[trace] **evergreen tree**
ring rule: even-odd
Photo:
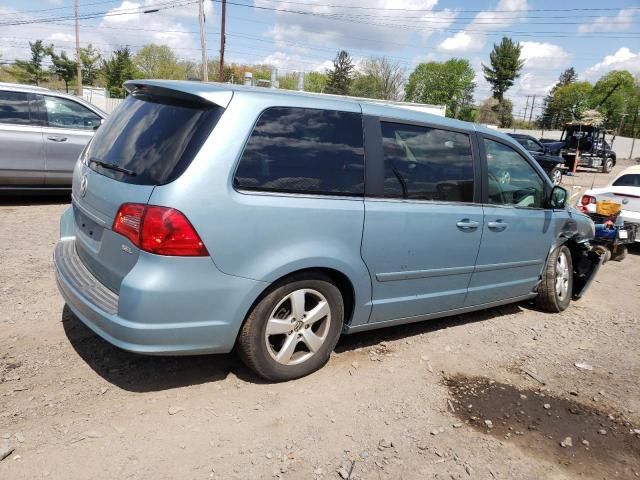
[[[490,54],[490,67],[482,64],[483,73],[485,78],[492,88],[493,97],[501,102],[505,93],[514,83],[515,79],[519,77],[520,72],[524,65],[524,60],[520,59],[522,47],[519,43],[514,43],[509,37],[503,37],[500,44],[494,44],[492,52]]]
[[[65,89],[68,94],[69,89],[68,86],[70,81],[76,78],[77,74],[77,69],[76,62],[68,58],[66,52],[62,51],[58,56],[52,50],[50,53],[52,64],[50,71],[65,82]]]
[[[135,78],[139,78],[139,73],[134,65],[131,52],[128,46],[115,51],[110,59],[103,60],[102,67],[106,87],[111,97],[122,98],[125,96],[126,92],[123,86],[124,82]]]
[[[333,69],[327,72],[328,77],[325,92],[340,95],[346,95],[349,93],[352,80],[352,77],[354,66],[352,59],[346,51],[342,50],[337,55],[333,62]]]

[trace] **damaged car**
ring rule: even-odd
[[[561,312],[583,295],[601,262],[588,243],[595,233],[589,217],[567,206],[567,191],[553,184],[535,160],[512,138],[481,126],[390,105],[340,97],[198,82],[136,80],[125,83],[129,95],[100,128],[75,165],[71,206],[62,214],[60,238],[53,255],[61,295],[77,317],[100,336],[122,349],[146,354],[175,355],[236,352],[259,375],[272,381],[290,380],[312,373],[328,361],[340,335],[460,314],[516,302],[533,301],[546,312]]]

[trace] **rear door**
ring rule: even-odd
[[[83,105],[70,99],[48,95],[38,95],[39,105],[44,118],[43,135],[47,185],[67,185],[71,184],[71,178],[74,166],[80,154],[86,145],[93,136],[95,131],[101,124],[103,118]]]
[[[397,319],[424,316],[463,307],[468,285],[471,278],[479,248],[483,225],[483,210],[480,204],[479,175],[473,136],[462,130],[450,129],[435,125],[417,124],[367,117],[366,125],[367,163],[367,194],[365,200],[365,221],[362,246],[362,256],[371,273],[373,288],[373,305],[370,322],[382,322]]]
[[[139,251],[127,238],[112,231],[113,222],[117,212],[123,203],[147,203],[155,186],[168,183],[181,175],[191,162],[215,125],[223,109],[198,97],[176,98],[171,95],[180,93],[165,90],[155,93],[154,88],[146,88],[145,93],[138,94],[136,90],[109,116],[97,132],[74,172],[72,196],[76,227],[76,249],[84,264],[105,286],[117,292],[124,277],[137,261]]]
[[[544,209],[546,193],[549,186],[533,163],[504,140],[480,134],[479,146],[484,155],[483,175],[487,193],[484,199],[484,214],[485,222],[481,245],[466,301],[468,307],[525,296],[531,293],[536,285],[557,231],[556,219],[553,210]]]
[[[35,96],[29,93],[0,90],[0,186],[33,186],[38,187],[44,185],[45,171],[45,166],[42,137],[42,129],[35,114]]]

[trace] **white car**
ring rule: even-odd
[[[579,210],[585,213],[596,213],[596,205],[597,201],[606,200],[614,201],[622,205],[622,210],[619,217],[626,222],[636,223],[640,225],[640,165],[636,165],[628,168],[621,172],[608,186],[604,187],[587,190],[579,201],[577,206]]]

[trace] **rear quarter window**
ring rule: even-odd
[[[240,189],[276,192],[330,195],[362,196],[364,192],[364,156],[362,118],[360,114],[355,113],[303,108],[275,107],[263,111],[248,140],[234,177],[234,186]]]
[[[84,160],[93,169],[106,176],[128,183],[152,185],[160,185],[168,183],[176,179],[184,172],[200,149],[219,119],[224,109],[213,104],[205,104],[149,95],[141,96],[129,95],[97,131],[84,156]],[[107,163],[131,171],[133,175],[105,168],[91,160]]]

